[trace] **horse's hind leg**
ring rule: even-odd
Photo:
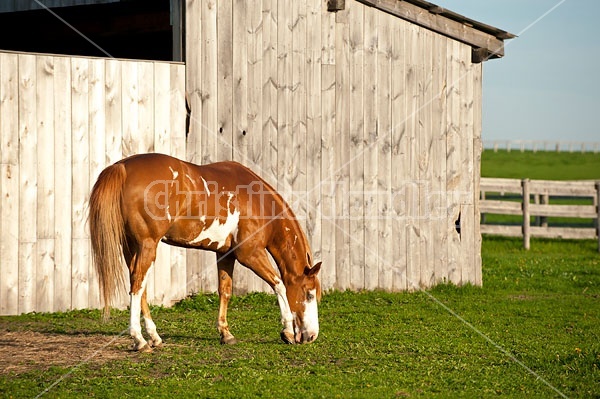
[[[130,293],[130,334],[134,340],[134,349],[141,351],[150,351],[151,347],[142,335],[140,320],[140,314],[142,310],[142,301],[145,305],[145,315],[150,313],[145,298],[148,271],[155,260],[157,243],[147,239],[141,246],[129,240],[125,253],[125,257],[129,265],[131,290]]]
[[[221,344],[234,344],[237,342],[235,338],[229,330],[227,319],[227,312],[228,304],[232,294],[232,278],[235,261],[235,257],[231,254],[223,256],[217,254],[218,277],[219,281],[218,285],[219,301],[219,310],[217,326],[220,336],[220,340]]]
[[[147,333],[150,337],[150,341],[147,343],[152,347],[159,347],[162,343],[162,338],[158,335],[157,331],[156,326],[152,319],[150,310],[147,301],[147,292],[148,291],[144,290],[141,300],[141,309],[145,324],[145,328]]]

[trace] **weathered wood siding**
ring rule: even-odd
[[[354,289],[414,290],[444,281],[481,284],[480,232],[478,203],[481,142],[481,64],[471,64],[471,47],[354,0],[338,13],[328,12],[324,0],[280,1],[274,0],[186,0],[186,65],[11,53],[0,53],[0,213],[0,314],[100,307],[96,277],[91,266],[86,207],[90,189],[103,167],[127,155],[149,151],[169,153],[199,164],[234,158],[252,168],[280,191],[293,208],[306,231],[315,259],[324,261],[321,276],[324,289]],[[168,305],[192,292],[217,291],[216,255],[160,245],[157,260],[148,284],[151,302]],[[233,276],[236,293],[270,289],[246,268],[238,266]],[[191,111],[187,132],[184,91]]]
[[[481,64],[471,64],[471,47],[356,1],[347,1],[345,10],[330,13],[322,0],[286,1],[187,0],[187,87],[191,108],[191,124],[187,156],[198,163],[234,158],[254,169],[282,193],[304,225],[316,259],[324,260],[321,278],[325,289],[363,289],[412,290],[446,281],[481,284],[480,235],[477,203],[481,141]],[[200,276],[197,283],[191,283],[195,290],[216,291],[215,259],[212,255],[188,257],[188,278]],[[237,293],[266,288],[255,276],[240,266],[234,272]]]
[[[176,64],[10,53],[0,53],[0,192],[2,217],[0,224],[0,314],[53,311],[81,308],[96,308],[101,306],[95,272],[92,268],[87,216],[89,193],[99,173],[105,166],[133,153],[155,151],[185,157],[185,141],[184,66]],[[158,261],[162,266],[153,268],[149,286],[151,302],[170,305],[172,300],[181,299],[186,293],[185,259],[185,251],[164,245],[159,248]]]

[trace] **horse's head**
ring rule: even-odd
[[[320,282],[317,276],[321,266],[321,261],[312,267],[306,266],[302,275],[295,278],[294,284],[287,288],[287,298],[292,312],[294,316],[294,336],[296,343],[308,343],[313,342],[317,338],[319,331],[318,309],[317,305],[321,298],[321,289]]]

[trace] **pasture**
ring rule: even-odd
[[[526,151],[522,153],[518,151],[500,151],[484,150],[482,154],[481,177],[512,178],[520,178],[555,180],[600,180],[600,154],[575,152],[538,152]]]
[[[343,398],[444,397],[558,397],[581,398],[600,397],[600,260],[595,241],[557,241],[534,239],[530,251],[523,251],[521,240],[486,236],[483,241],[483,287],[442,285],[431,290],[409,293],[359,292],[328,292],[319,307],[321,330],[318,340],[310,345],[284,345],[279,338],[279,313],[275,295],[255,294],[234,297],[230,305],[229,322],[240,343],[233,346],[220,346],[216,323],[218,303],[216,294],[192,296],[172,308],[154,307],[151,311],[166,345],[149,354],[131,351],[127,311],[113,311],[111,321],[102,324],[100,310],[90,310],[0,317],[0,397],[141,397],[307,397]],[[557,153],[495,153],[487,150],[483,155],[482,173],[489,177],[573,178],[600,178],[599,156]],[[560,156],[562,168],[551,168]]]
[[[229,314],[230,324],[240,343],[234,346],[221,346],[216,328],[217,296],[200,295],[184,300],[172,309],[153,307],[153,315],[166,344],[149,355],[130,351],[131,341],[127,333],[128,313],[114,310],[110,322],[102,324],[100,312],[87,310],[48,314],[32,314],[0,318],[0,392],[2,397],[33,397],[46,391],[45,397],[95,396],[100,397],[284,397],[541,397],[597,398],[600,391],[600,341],[597,330],[600,323],[600,260],[594,241],[537,241],[529,252],[522,251],[520,239],[486,238],[483,243],[484,287],[442,285],[432,290],[413,293],[335,292],[325,295],[320,307],[321,333],[315,344],[285,346],[279,339],[280,322],[275,295],[253,294],[233,298]]]

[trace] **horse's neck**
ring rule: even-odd
[[[272,230],[273,238],[268,248],[276,263],[284,280],[288,277],[301,275],[304,271],[304,267],[307,262],[308,249],[306,244],[306,240],[302,231],[296,221],[282,219],[274,222]]]

